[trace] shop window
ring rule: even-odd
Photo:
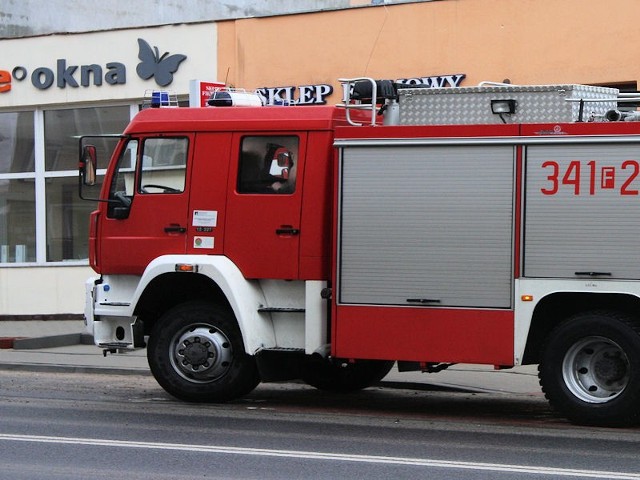
[[[89,213],[95,209],[95,204],[81,200],[77,193],[78,136],[86,135],[121,134],[130,119],[130,109],[127,105],[116,107],[98,107],[71,109],[51,110],[44,111],[44,138],[45,156],[44,160],[46,173],[45,184],[46,238],[46,262],[56,262],[87,259],[88,255],[88,243]],[[104,138],[95,142],[99,158],[108,159],[118,139],[112,138]]]
[[[298,138],[293,136],[279,137],[268,136],[270,137],[245,137],[242,141],[240,155],[237,189],[239,193],[252,194],[290,194],[295,191],[297,167],[298,143]]]
[[[79,260],[87,258],[88,246],[89,218],[90,212],[96,208],[94,203],[83,201],[78,201],[78,182],[76,177],[60,177],[46,180],[46,236],[47,240],[46,249],[46,260],[50,262],[56,262],[72,260]]]
[[[82,135],[121,134],[130,119],[131,106],[110,106],[85,108],[36,111],[0,112],[0,264],[13,263],[35,263],[73,261],[82,261],[88,258],[88,222],[90,212],[95,209],[95,204],[80,200],[77,190],[78,137]],[[118,138],[104,138],[96,142],[99,158],[109,158]],[[104,172],[97,172],[100,179]],[[43,139],[41,144],[37,144],[39,138]]]
[[[0,263],[13,263],[34,262],[36,258],[36,226],[34,148],[34,113],[26,111],[0,113]]]
[[[35,193],[35,183],[33,178],[24,178],[22,179],[0,179],[0,263],[19,263],[36,261],[36,216]]]
[[[0,174],[9,173],[34,172],[34,113],[31,111],[17,112],[0,113]]]
[[[118,106],[116,107],[98,107],[57,110],[48,110],[44,112],[45,154],[45,170],[50,171],[77,170],[78,142],[78,136],[85,135],[120,134],[125,128],[129,121],[129,106]],[[107,140],[101,144],[96,145],[99,149],[98,154],[99,158],[108,157],[112,147]]]

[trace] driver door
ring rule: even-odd
[[[140,138],[131,138],[121,152],[116,168],[110,180],[109,193],[109,202],[100,222],[100,243],[98,247],[99,263],[103,274],[141,274],[149,263],[160,255],[185,253],[188,210],[188,193],[187,189],[190,163],[190,146],[193,142],[193,136],[171,136]]]

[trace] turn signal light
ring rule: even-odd
[[[186,272],[197,273],[198,271],[198,267],[197,265],[189,264],[176,264],[175,267],[175,271],[178,272]]]

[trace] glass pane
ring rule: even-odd
[[[35,184],[33,179],[18,179],[10,180],[0,180],[0,262],[7,263],[34,262],[36,258],[35,239]]]
[[[81,200],[78,196],[78,180],[74,177],[65,177],[63,178],[51,178],[46,180],[46,215],[47,261],[55,261],[88,259],[89,214],[95,209],[95,203]]]
[[[34,172],[34,116],[33,112],[27,111],[25,112],[16,112],[0,113],[0,173]]]
[[[134,190],[135,168],[135,164],[137,156],[138,141],[134,139],[129,141],[126,147],[122,152],[119,159],[114,173],[110,190],[110,199],[115,199],[114,195],[116,192],[120,192],[129,197],[133,196]]]
[[[290,194],[295,191],[298,149],[298,137],[245,137],[242,141],[240,156],[237,189],[239,193]]]
[[[76,170],[78,162],[78,136],[85,135],[120,134],[124,130],[129,121],[129,106],[119,106],[117,107],[102,107],[62,110],[49,110],[44,112],[45,144],[45,167],[47,171],[58,170]],[[113,144],[107,145],[102,149],[97,144],[99,158],[103,158],[113,149]]]
[[[140,193],[175,193],[184,191],[186,171],[186,164],[188,144],[188,138],[151,138],[144,141],[140,179]]]
[[[126,147],[122,150],[117,162],[109,190],[109,202],[107,208],[107,218],[122,218],[123,207],[128,208],[131,204],[135,188],[135,170],[138,147],[138,141],[134,139],[127,141]]]

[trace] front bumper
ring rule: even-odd
[[[92,277],[85,282],[85,323],[87,332],[93,336],[95,345],[108,350],[116,350],[141,348],[145,346],[143,334],[143,326],[136,316],[129,315],[129,304],[105,301],[105,292],[112,288],[102,278]]]

